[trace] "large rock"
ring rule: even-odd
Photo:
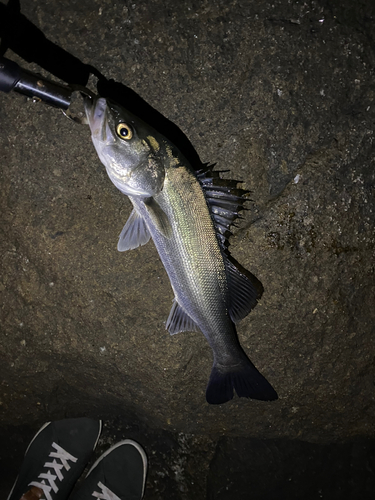
[[[199,3],[152,0],[140,3],[92,2],[22,2],[22,13],[52,42],[116,82],[128,86],[184,132],[204,162],[214,162],[251,191],[253,201],[231,240],[231,253],[264,284],[264,293],[258,306],[238,327],[239,338],[250,358],[279,392],[279,401],[266,403],[236,398],[222,406],[208,406],[204,397],[212,362],[211,351],[201,333],[184,333],[171,337],[164,328],[174,293],[153,244],[122,254],[116,251],[117,238],[131,211],[130,202],[111,184],[92,147],[88,128],[69,121],[61,113],[15,94],[0,95],[1,221],[1,372],[2,384],[0,426],[37,426],[46,420],[82,415],[118,418],[124,429],[134,424],[173,437],[184,469],[189,451],[194,449],[207,469],[216,439],[223,434],[226,438],[291,439],[320,442],[374,437],[375,310],[374,305],[374,122],[375,114],[373,2],[285,2],[207,1]],[[27,64],[9,49],[6,56],[35,71],[39,66]],[[180,490],[181,496],[189,490],[188,480]],[[46,64],[52,64],[53,53],[45,55]],[[141,111],[147,120],[147,107]]]

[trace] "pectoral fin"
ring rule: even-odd
[[[172,234],[172,228],[168,218],[165,213],[155,200],[152,197],[145,200],[144,203],[146,209],[153,223],[156,228],[161,234],[167,238],[171,238]]]
[[[138,213],[134,208],[122,231],[120,235],[117,247],[118,251],[122,252],[128,250],[133,249],[146,244],[149,240],[151,236],[144,220]]]
[[[166,324],[166,328],[172,336],[173,335],[185,331],[200,331],[199,328],[189,315],[182,309],[175,298]]]

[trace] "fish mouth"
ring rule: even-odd
[[[85,96],[84,101],[84,106],[87,118],[89,122],[90,128],[96,124],[99,120],[101,122],[104,118],[107,107],[107,102],[105,98],[98,98],[94,99],[88,96]]]
[[[113,135],[109,127],[108,122],[107,116],[108,104],[106,99],[101,97],[94,99],[90,97],[85,97],[84,102],[84,106],[88,123],[90,127],[93,138],[97,141],[104,144],[111,143],[113,142]]]

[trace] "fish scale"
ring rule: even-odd
[[[202,330],[209,328],[205,324],[213,321],[215,309],[220,305],[216,294],[224,295],[225,268],[221,257],[213,224],[202,192],[192,174],[189,183],[186,178],[186,172],[180,173],[186,167],[172,168],[166,169],[166,179],[162,192],[155,196],[155,200],[167,215],[172,224],[174,237],[168,239],[155,229],[147,213],[142,206],[142,202],[131,197],[132,203],[144,217],[152,238],[169,276],[177,301]],[[203,319],[199,317],[202,310],[211,311],[211,315],[205,315]],[[189,224],[190,219],[196,221],[194,225]],[[220,277],[223,285],[219,284]]]
[[[249,359],[240,345],[236,332],[235,323],[245,317],[256,304],[259,296],[259,282],[249,273],[242,270],[228,252],[228,239],[230,226],[243,208],[246,192],[238,188],[235,181],[226,181],[206,165],[198,172],[194,171],[187,160],[178,149],[163,136],[127,110],[106,99],[86,99],[86,114],[91,131],[93,144],[112,181],[119,190],[128,196],[134,208],[120,235],[118,246],[119,251],[129,250],[145,244],[152,238],[170,280],[174,295],[172,307],[166,326],[171,334],[186,331],[202,331],[213,352],[213,365],[206,392],[206,400],[212,404],[222,404],[233,398],[233,390],[241,397],[272,401],[277,398],[276,392]]]

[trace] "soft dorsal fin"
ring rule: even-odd
[[[138,213],[135,209],[133,209],[119,237],[117,248],[120,252],[133,249],[146,244],[149,240],[151,236],[144,220]]]
[[[176,298],[174,298],[171,310],[168,318],[166,324],[166,328],[172,336],[173,335],[185,331],[200,331],[199,327],[196,324],[192,319],[181,307],[178,303]]]
[[[197,178],[201,185],[212,216],[217,230],[217,234],[220,242],[224,248],[229,246],[228,238],[231,234],[230,227],[239,216],[239,212],[245,208],[244,203],[248,200],[245,196],[249,192],[237,187],[238,181],[221,179],[220,173],[212,170],[207,164],[204,168],[196,172]]]
[[[232,321],[236,323],[245,318],[256,305],[257,303],[257,299],[260,298],[263,289],[259,281],[249,273],[249,277],[242,273],[229,257],[225,255],[224,259],[228,278],[229,294],[229,298],[228,311]]]

